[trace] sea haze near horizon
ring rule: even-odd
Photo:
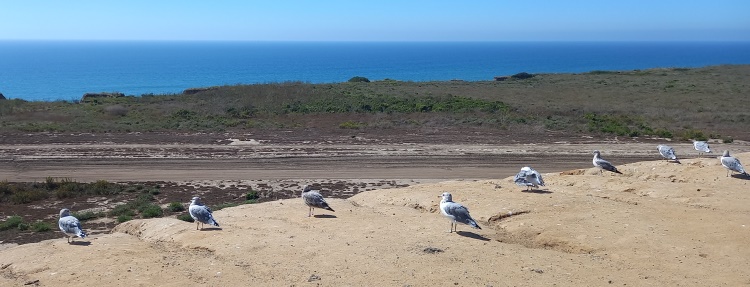
[[[267,83],[293,81],[316,83],[344,82],[355,76],[362,76],[372,80],[391,79],[405,81],[438,81],[459,79],[469,81],[492,80],[494,76],[510,75],[521,72],[538,73],[579,73],[597,70],[630,70],[666,67],[681,67],[688,68],[727,64],[750,64],[750,42],[164,42],[142,41],[0,41],[0,92],[7,98],[41,101],[64,100],[78,100],[86,92],[120,92],[129,95],[181,93],[185,88],[225,85]]]

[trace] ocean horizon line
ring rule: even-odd
[[[89,42],[107,42],[118,43],[127,42],[150,43],[424,43],[428,44],[433,43],[533,43],[549,43],[553,44],[558,43],[632,43],[636,44],[649,43],[750,43],[750,40],[721,39],[711,40],[712,39],[704,40],[219,40],[197,39],[0,39],[0,43],[5,42]]]
[[[258,42],[108,41],[0,41],[0,91],[5,97],[29,100],[53,100],[77,98],[88,92],[118,91],[128,95],[157,94],[177,94],[188,88],[231,85],[288,82],[323,83],[340,83],[358,75],[372,80],[387,79],[418,82],[455,80],[474,81],[492,80],[496,76],[504,76],[524,72],[536,74],[555,73],[580,73],[592,71],[625,71],[658,68],[690,68],[729,64],[750,64],[750,42],[429,42]]]

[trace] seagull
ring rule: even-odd
[[[704,153],[711,153],[711,151],[709,147],[709,144],[705,141],[693,141],[693,143],[694,149],[698,151],[699,153],[699,155],[702,155]]]
[[[600,174],[603,174],[602,170],[607,170],[615,173],[622,174],[620,171],[618,171],[616,167],[609,162],[601,158],[600,153],[597,149],[593,151],[594,156],[592,161],[594,166],[599,168]]]
[[[727,177],[729,177],[729,172],[733,173],[737,172],[746,176],[750,176],[744,169],[742,165],[738,159],[729,155],[729,151],[725,150],[722,155],[720,159],[721,159],[721,164],[727,169],[728,169]]]
[[[533,169],[529,167],[523,167],[519,173],[515,176],[514,181],[517,185],[528,188],[527,190],[541,186],[545,186],[544,182],[540,173]]]
[[[482,229],[478,225],[474,219],[472,219],[467,208],[460,204],[452,201],[452,196],[449,192],[444,192],[441,196],[440,209],[443,216],[447,217],[451,221],[451,225],[449,233],[456,231],[457,223],[467,224],[476,229]]]
[[[193,197],[190,204],[189,209],[189,213],[191,217],[195,220],[196,224],[196,230],[199,230],[198,226],[200,225],[200,229],[203,230],[203,224],[209,224],[214,226],[219,227],[218,221],[216,222],[212,215],[212,210],[208,207],[202,204],[199,197]]]
[[[60,217],[58,223],[59,228],[66,236],[68,243],[70,243],[74,237],[85,238],[87,235],[83,231],[80,222],[76,217],[72,216],[69,209],[65,208],[60,211],[59,215]]]
[[[309,217],[313,216],[313,208],[319,208],[329,210],[335,212],[327,203],[321,194],[317,190],[313,190],[311,186],[305,184],[302,194],[302,198],[307,206],[311,207],[310,208],[308,216]]]
[[[661,156],[667,159],[667,161],[672,160],[676,162],[676,163],[680,163],[675,153],[673,148],[666,145],[659,145],[658,144],[657,149]]]

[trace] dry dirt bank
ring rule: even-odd
[[[114,286],[227,286],[240,285],[273,286],[358,286],[369,285],[402,286],[599,286],[736,286],[750,284],[750,204],[750,179],[728,176],[715,158],[684,159],[681,165],[659,161],[646,161],[619,166],[625,175],[606,174],[599,177],[592,168],[544,174],[548,187],[536,192],[523,192],[506,177],[482,180],[459,180],[364,192],[347,199],[332,199],[328,202],[337,212],[318,212],[319,217],[306,218],[307,209],[298,198],[225,209],[214,213],[223,229],[196,231],[195,225],[168,218],[132,221],[118,226],[112,234],[97,235],[81,244],[70,245],[59,239],[0,250],[0,285],[81,286],[103,285]],[[457,234],[445,233],[450,224],[436,212],[440,192],[451,191],[456,201],[465,204],[484,229],[476,230],[461,225]],[[735,154],[744,162],[750,163],[750,153]]]

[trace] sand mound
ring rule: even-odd
[[[0,250],[0,286],[32,284],[43,286],[245,286],[273,286],[317,284],[331,286],[487,286],[534,285],[591,286],[615,284],[621,286],[727,285],[732,286],[750,284],[750,203],[750,178],[728,177],[716,158],[684,159],[681,164],[654,161],[618,166],[624,175],[608,173],[600,176],[594,168],[544,175],[548,187],[525,193],[508,178],[482,181],[453,181],[365,192],[346,200],[328,200],[336,213],[316,210],[317,217],[307,218],[307,208],[298,198],[225,209],[214,213],[222,228],[197,231],[195,225],[169,218],[130,221],[119,226],[112,232],[71,246],[62,238]],[[455,200],[467,206],[483,229],[476,230],[461,225],[458,234],[448,234],[449,223],[437,211],[440,193],[450,191]],[[735,155],[750,164],[750,153]]]

